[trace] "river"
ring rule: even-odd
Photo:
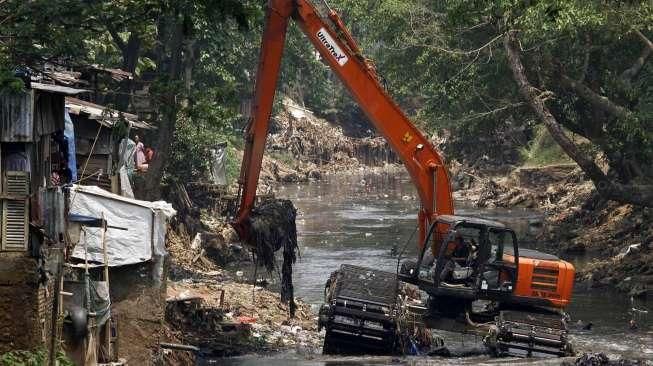
[[[394,246],[400,251],[406,246],[405,257],[414,258],[416,245],[414,239],[406,244],[415,231],[418,203],[415,190],[407,176],[398,173],[362,174],[350,175],[341,174],[329,176],[318,182],[280,186],[277,197],[291,199],[298,209],[297,228],[301,255],[294,270],[295,295],[317,308],[323,302],[323,286],[330,273],[344,263],[366,266],[395,272],[398,258],[390,253]],[[653,359],[653,304],[632,299],[623,294],[603,289],[588,289],[576,285],[571,305],[567,308],[574,322],[593,323],[592,331],[572,330],[572,338],[576,349],[582,352],[603,352],[613,357]],[[392,361],[407,364],[450,363],[454,364],[501,363],[507,359],[491,359],[483,355],[478,355],[452,359],[393,358],[332,358],[319,355],[312,356],[284,354],[262,359],[249,356],[228,360],[222,360],[221,364],[248,365],[266,365],[305,364],[310,365],[337,364],[384,364]],[[495,219],[504,222],[513,228],[524,242],[523,247],[535,246],[526,240],[539,229],[544,213],[525,209],[477,209],[464,202],[456,202],[456,213]],[[469,349],[479,351],[483,349],[480,339],[470,335],[449,337],[449,346],[455,349]],[[629,328],[629,321],[634,318],[639,328],[634,331]],[[586,262],[569,258],[577,267]],[[537,363],[558,363],[555,359]],[[652,313],[643,314],[650,306]]]

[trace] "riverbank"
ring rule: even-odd
[[[504,175],[486,175],[481,171],[469,171],[459,166],[452,169],[452,181],[460,188],[455,194],[456,199],[468,201],[481,208],[491,208],[495,207],[510,208],[523,207],[542,211],[544,215],[543,232],[530,240],[537,241],[538,247],[561,256],[582,256],[590,259],[590,263],[579,270],[576,276],[578,284],[593,287],[613,287],[632,296],[647,297],[653,288],[653,209],[606,201],[598,195],[592,183],[585,179],[580,169],[572,164],[527,168],[518,168]]]
[[[192,240],[183,223],[177,223],[176,228],[168,233],[167,246],[170,256],[170,266],[165,308],[166,341],[173,344],[190,346],[194,351],[168,350],[165,355],[165,364],[176,365],[194,364],[198,359],[235,356],[254,353],[263,354],[292,351],[310,354],[318,351],[323,341],[317,330],[317,320],[309,305],[296,299],[297,310],[294,317],[290,317],[288,306],[281,301],[278,291],[266,288],[273,277],[261,269],[260,273],[241,270],[253,268],[249,251],[241,247],[234,232],[223,219],[214,219],[206,221],[200,220],[203,230],[195,234]],[[202,215],[206,220],[211,216]]]
[[[196,241],[189,235],[183,239],[172,237],[169,247],[173,263],[170,273],[170,308],[166,315],[170,331],[178,336],[169,342],[198,346],[202,358],[223,360],[226,355],[250,355],[331,361],[320,354],[321,339],[310,319],[312,314],[296,323],[288,320],[287,311],[275,290],[276,276],[267,276],[262,269],[255,277],[249,256],[236,241],[234,234],[222,218],[201,213],[199,217],[210,233],[202,233]],[[396,257],[392,256],[387,243],[403,242],[411,235],[415,222],[415,192],[407,176],[387,171],[383,174],[352,173],[325,175],[322,180],[303,184],[287,184],[278,186],[278,196],[293,200],[300,211],[297,221],[301,251],[298,263],[294,271],[296,296],[307,314],[322,302],[322,291],[326,275],[343,263],[372,267],[392,271],[396,269]],[[606,311],[613,311],[615,319],[608,320],[600,314],[589,313],[604,306],[581,294],[574,294],[580,308],[572,309],[573,320],[593,321],[597,326],[596,334],[579,334],[581,352],[607,352],[612,360],[620,357],[637,358],[637,353],[616,351],[625,346],[608,333],[624,330],[632,349],[649,349],[641,339],[647,335],[628,329],[628,318],[622,320],[620,314],[626,314],[626,307],[608,307]],[[516,210],[502,208],[469,212],[497,212],[497,218],[512,225],[510,220],[531,221]],[[287,344],[278,343],[279,335],[291,341]],[[221,290],[228,290],[220,307]],[[256,314],[258,307],[272,314]],[[643,322],[641,333],[650,329]],[[476,344],[478,352],[483,352],[482,344]],[[617,346],[609,346],[606,342],[618,342]],[[221,258],[228,258],[227,264],[221,264]],[[238,365],[239,358],[228,358]],[[542,217],[533,209],[533,217]],[[255,278],[258,285],[255,290],[252,284]],[[202,324],[215,324],[204,329]],[[456,345],[458,336],[450,340]],[[226,301],[233,296],[236,302]],[[225,338],[233,342],[225,345]],[[446,364],[452,360],[442,359]]]

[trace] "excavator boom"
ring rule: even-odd
[[[324,349],[325,353],[356,352],[390,352],[399,344],[397,315],[398,281],[416,284],[431,296],[430,306],[441,318],[466,316],[467,326],[488,325],[491,319],[499,319],[486,338],[488,346],[498,354],[514,349],[530,353],[568,354],[567,327],[558,309],[566,306],[571,295],[574,270],[572,265],[556,258],[518,255],[517,242],[513,232],[498,224],[490,224],[485,220],[455,216],[448,173],[441,156],[427,139],[408,119],[382,86],[372,63],[362,55],[359,47],[336,13],[330,10],[325,17],[307,0],[269,0],[258,68],[250,121],[245,136],[246,144],[239,182],[241,203],[233,225],[242,240],[251,242],[251,219],[263,157],[289,20],[293,18],[328,65],[341,80],[375,127],[402,161],[417,190],[421,205],[418,216],[420,254],[414,266],[402,265],[406,273],[389,273],[374,269],[343,265],[340,270],[333,273],[326,287],[326,303],[320,311],[319,325],[327,328]],[[519,311],[498,307],[489,310],[501,310],[498,314],[481,312],[470,315],[471,302],[477,299],[490,300],[506,306],[518,305]],[[432,248],[435,272],[426,279],[419,278],[427,246]],[[457,227],[478,232],[478,248],[455,235]],[[514,247],[512,255],[503,255],[504,243],[507,237],[513,238]],[[448,252],[451,245],[451,254],[466,247],[471,253],[458,259]],[[521,311],[524,306],[545,307],[537,312]],[[562,319],[555,322],[559,326],[548,326],[552,319]],[[470,254],[477,248],[476,257]],[[449,231],[445,243],[443,235]],[[431,239],[435,245],[426,245]]]
[[[358,46],[335,12],[330,12],[326,21],[308,0],[269,0],[257,75],[254,100],[251,114],[253,118],[246,132],[246,146],[239,182],[241,189],[241,203],[234,225],[242,239],[247,237],[248,218],[255,202],[256,192],[263,156],[289,18],[293,18],[327,63],[344,84],[380,134],[384,136],[393,150],[403,162],[417,189],[421,205],[418,217],[420,232],[419,243],[423,243],[427,227],[438,214],[453,214],[454,209],[447,170],[440,155],[428,140],[407,118],[381,85],[373,67],[361,54]]]

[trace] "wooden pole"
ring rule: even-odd
[[[104,214],[103,212],[101,216],[102,226],[101,239],[103,251],[104,271],[104,281],[106,282],[106,286],[108,294],[110,294],[109,277],[109,265],[107,248],[106,237],[107,225]],[[111,316],[106,321],[103,328],[103,339],[104,343],[103,347],[106,352],[104,355],[105,359],[104,362],[112,362],[111,341]]]

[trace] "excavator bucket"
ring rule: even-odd
[[[362,267],[348,265],[342,265],[340,269],[332,274],[326,286],[325,293],[325,303],[320,310],[318,329],[326,328],[326,332],[323,350],[323,354],[391,354],[396,353],[397,349],[396,301],[398,289],[398,280],[396,274]]]
[[[284,303],[288,303],[291,317],[293,316],[296,308],[292,280],[292,266],[296,260],[296,251],[298,250],[296,224],[296,209],[290,200],[272,199],[263,202],[252,210],[246,230],[247,230],[246,242],[252,248],[257,258],[258,264],[263,264],[270,273],[276,268],[275,252],[283,248],[281,299]]]

